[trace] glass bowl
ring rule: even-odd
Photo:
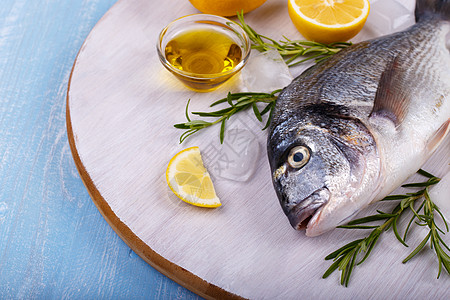
[[[158,56],[164,67],[188,87],[193,90],[203,92],[214,90],[242,69],[249,57],[251,48],[250,40],[244,30],[236,23],[226,18],[214,15],[204,14],[195,14],[182,17],[172,22],[161,31],[157,44]]]

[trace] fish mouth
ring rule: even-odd
[[[287,216],[292,227],[297,230],[305,229],[307,227],[310,220],[316,213],[317,211],[327,203],[330,197],[330,191],[325,187],[319,189],[314,192],[291,209],[287,214]]]

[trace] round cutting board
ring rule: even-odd
[[[419,257],[404,265],[400,262],[411,250],[401,245],[390,235],[385,236],[362,267],[357,267],[348,288],[340,287],[337,273],[325,280],[320,278],[330,264],[323,257],[347,242],[361,237],[366,233],[336,230],[315,238],[307,238],[304,233],[293,230],[282,211],[272,186],[265,148],[266,131],[261,131],[262,125],[249,113],[244,113],[228,124],[224,145],[219,144],[218,128],[211,127],[179,145],[178,138],[182,132],[172,126],[185,120],[184,111],[187,100],[191,98],[190,111],[206,111],[210,103],[225,96],[228,91],[241,91],[245,88],[239,75],[212,93],[196,93],[187,89],[162,67],[156,53],[156,41],[160,30],[171,21],[181,16],[197,12],[187,0],[158,1],[140,0],[120,0],[97,24],[82,46],[74,64],[67,95],[67,129],[73,156],[82,178],[93,200],[104,217],[121,238],[140,256],[159,271],[200,295],[209,298],[241,297],[257,299],[290,298],[327,298],[332,292],[333,298],[440,298],[450,293],[448,275],[436,281],[437,263],[432,251],[423,251]],[[199,146],[223,204],[219,209],[195,208],[178,200],[170,191],[163,176],[170,158],[180,150],[194,145]],[[245,16],[247,22],[260,33],[278,39],[284,35],[294,38],[301,38],[289,21],[285,0],[268,0],[263,6]],[[441,176],[448,172],[448,149],[448,139],[427,163],[426,169]],[[238,181],[224,171],[244,154],[249,165]],[[370,38],[380,33],[370,23],[354,41]],[[416,229],[408,242],[416,246],[426,232]],[[377,206],[371,206],[361,214],[373,214]],[[298,75],[301,69],[292,69],[293,75]],[[404,1],[411,10],[413,1]]]

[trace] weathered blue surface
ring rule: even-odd
[[[91,200],[79,176],[73,161],[67,139],[65,123],[65,107],[67,84],[75,57],[85,38],[96,23],[113,4],[116,0],[2,0],[0,4],[0,299],[11,298],[43,299],[54,298],[98,298],[195,299],[199,297],[160,274],[142,260],[119,238],[102,217]]]

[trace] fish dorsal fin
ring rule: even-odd
[[[431,152],[435,150],[440,143],[446,136],[450,129],[450,119],[447,119],[440,127],[431,137],[428,141],[427,144],[427,150]]]
[[[406,90],[402,88],[402,82],[403,78],[398,62],[398,58],[396,57],[387,64],[385,69],[381,75],[375,97],[373,109],[369,117],[382,117],[390,119],[394,123],[396,127],[402,123],[407,113],[410,100],[410,96]]]

